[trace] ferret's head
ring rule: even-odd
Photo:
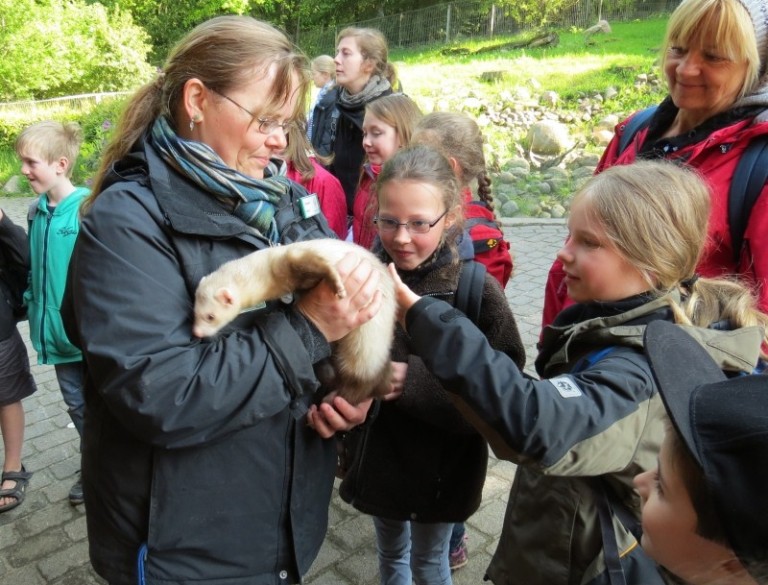
[[[234,319],[239,314],[239,300],[233,289],[226,287],[211,287],[204,277],[198,286],[195,297],[193,334],[200,338],[213,336],[223,327]]]

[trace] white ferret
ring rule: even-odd
[[[196,291],[195,298],[193,334],[198,337],[211,337],[232,320],[243,310],[256,306],[267,300],[277,299],[287,294],[309,290],[324,279],[341,298],[347,294],[334,264],[351,251],[367,261],[381,273],[379,288],[382,294],[381,308],[374,317],[333,344],[332,361],[335,378],[333,385],[338,394],[354,405],[367,397],[386,394],[389,390],[391,371],[390,353],[396,319],[396,304],[394,296],[394,283],[384,264],[369,251],[355,244],[333,239],[316,239],[263,249],[224,264],[217,270],[201,279]]]

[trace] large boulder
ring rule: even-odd
[[[564,152],[573,146],[573,140],[566,125],[554,120],[542,120],[532,125],[528,133],[528,143],[532,152],[536,154],[545,155],[558,155]]]
[[[5,184],[2,188],[2,192],[6,194],[17,194],[22,192],[22,181],[21,176],[17,175],[13,175]]]

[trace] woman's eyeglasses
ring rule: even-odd
[[[424,220],[412,220],[405,222],[399,222],[393,219],[381,217],[377,216],[373,218],[373,223],[382,231],[389,232],[398,230],[400,226],[404,226],[409,233],[423,234],[429,232],[447,213],[446,209],[438,218],[431,222]]]
[[[252,123],[255,121],[259,123],[257,128],[260,133],[267,135],[274,133],[279,127],[286,136],[292,130],[295,125],[295,122],[288,122],[280,123],[276,121],[259,117],[228,96],[210,87],[210,90],[227,100],[246,113],[251,117]]]

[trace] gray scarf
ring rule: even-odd
[[[373,75],[369,80],[365,87],[359,92],[353,95],[348,92],[346,88],[341,88],[338,98],[338,102],[341,107],[345,109],[355,109],[363,106],[378,97],[391,88],[390,84],[388,80],[377,75]]]

